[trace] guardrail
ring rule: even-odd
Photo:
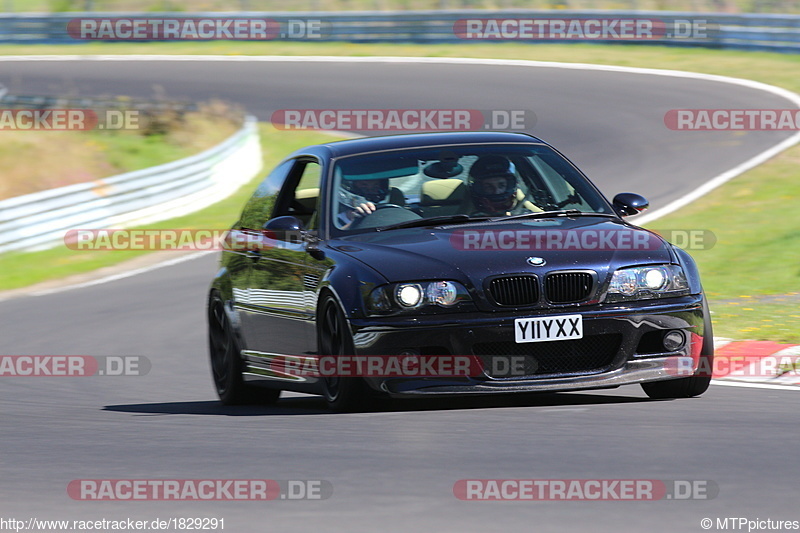
[[[800,15],[747,14],[731,15],[714,13],[645,11],[510,10],[460,10],[452,11],[356,12],[279,12],[203,13],[116,13],[0,14],[0,43],[23,43],[74,44],[87,41],[76,40],[67,33],[67,25],[71,20],[83,18],[108,19],[151,19],[158,18],[181,19],[270,19],[280,25],[281,32],[274,36],[279,39],[306,41],[447,43],[466,42],[454,32],[454,25],[461,19],[493,18],[516,19],[652,19],[662,21],[670,29],[687,21],[701,24],[707,29],[704,36],[663,37],[644,40],[613,40],[630,44],[652,44],[760,50],[800,53]],[[318,28],[322,31],[291,33],[292,22],[305,28]],[[566,39],[523,39],[519,42],[566,42]],[[592,39],[592,42],[609,42],[603,39]],[[305,26],[310,20],[319,25]],[[578,38],[568,42],[581,42]]]
[[[115,110],[138,111],[149,113],[171,112],[184,113],[198,110],[198,104],[191,102],[142,100],[125,97],[114,98],[52,96],[32,95],[17,95],[7,94],[7,90],[0,83],[0,106],[4,109],[89,109],[96,111],[117,109]]]
[[[262,160],[256,118],[247,116],[243,128],[222,143],[197,155],[162,165],[89,182],[48,190],[0,201],[0,251],[45,249],[62,242],[66,232],[71,229],[119,228],[124,226],[147,224],[197,211],[230,195],[261,171]]]

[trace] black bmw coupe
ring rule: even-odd
[[[398,397],[596,389],[639,383],[652,398],[692,397],[703,393],[709,385],[713,346],[710,316],[695,263],[685,251],[622,218],[646,209],[649,203],[638,194],[620,193],[610,203],[579,169],[546,142],[523,133],[469,132],[412,134],[339,141],[304,148],[290,155],[262,181],[231,230],[207,299],[211,366],[218,395],[224,404],[275,402],[283,390],[321,394],[335,410],[357,410],[368,406],[376,395]]]

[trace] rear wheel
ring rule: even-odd
[[[209,300],[208,313],[210,359],[212,374],[218,395],[223,405],[258,404],[268,404],[275,403],[280,395],[280,390],[250,386],[245,383],[242,376],[243,364],[241,357],[241,351],[223,302],[218,293],[214,292]]]
[[[335,298],[330,294],[326,294],[322,299],[317,320],[318,350],[321,356],[341,356],[354,354],[352,337],[345,317]],[[332,376],[323,378],[323,394],[328,404],[329,408],[335,411],[354,411],[364,409],[366,397],[366,385],[360,377],[350,377]]]
[[[657,399],[685,398],[698,396],[704,393],[709,387],[712,375],[714,352],[713,334],[709,308],[705,300],[703,305],[704,317],[704,336],[701,350],[699,368],[693,376],[671,380],[646,383],[642,383],[642,388],[650,398]]]

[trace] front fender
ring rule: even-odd
[[[695,261],[685,250],[673,245],[673,251],[677,256],[679,263],[686,274],[690,289],[691,294],[701,294],[703,291],[699,270]]]
[[[364,303],[367,297],[375,287],[389,282],[388,280],[373,268],[349,255],[339,252],[328,256],[332,259],[331,264],[323,276],[317,291],[317,301],[320,301],[322,296],[325,291],[332,293],[339,303],[347,319],[363,318],[367,316],[364,307]]]

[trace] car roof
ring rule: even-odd
[[[419,133],[381,136],[350,139],[309,146],[295,152],[292,156],[307,154],[325,155],[333,158],[362,153],[386,150],[445,145],[495,143],[544,143],[539,139],[529,134],[518,132],[442,132],[438,133]]]

